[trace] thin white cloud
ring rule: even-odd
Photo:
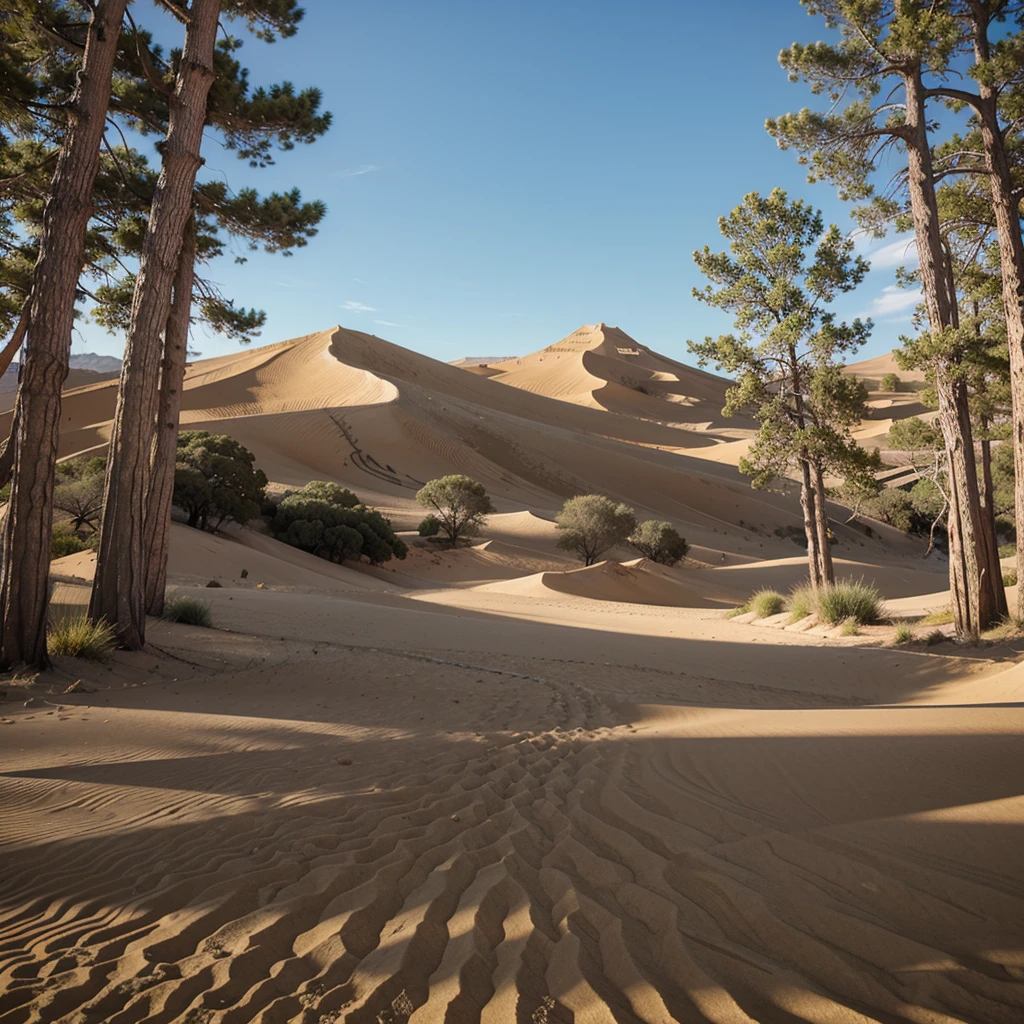
[[[918,255],[915,241],[913,237],[896,240],[866,254],[866,258],[870,261],[872,269],[879,269],[894,268],[900,266],[915,266],[918,262]]]
[[[374,323],[379,325],[391,327],[399,327],[404,326],[400,324],[379,319],[375,319]]]
[[[358,312],[370,312],[375,311],[375,308],[353,300],[348,300],[339,307],[347,311]]]
[[[914,307],[922,301],[923,296],[920,289],[914,290],[903,289],[895,285],[890,285],[883,288],[882,293],[873,299],[868,309],[860,316],[868,316],[874,319],[892,320],[897,319],[908,319]]]
[[[363,284],[368,284],[368,282],[364,280],[357,277],[353,277],[352,280],[355,282]]]
[[[365,164],[361,164],[354,167],[348,168],[335,172],[333,177],[348,178],[364,175],[380,169],[379,165]]]

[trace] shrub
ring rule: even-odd
[[[53,498],[54,509],[67,515],[71,524],[76,530],[97,529],[103,506],[103,494],[104,480],[102,475],[93,474],[87,477],[59,483],[55,486]]]
[[[114,628],[103,621],[93,623],[85,614],[74,617],[62,619],[49,627],[47,634],[47,651],[52,656],[77,657],[100,661],[109,660],[116,646]]]
[[[1016,557],[1016,542],[1011,542],[1002,545],[999,547],[998,552],[1000,558]]]
[[[431,514],[425,517],[420,523],[417,529],[420,537],[433,537],[437,536],[441,528],[440,520],[435,515]]]
[[[858,635],[858,620],[851,615],[842,621],[841,628],[841,635],[845,637]]]
[[[628,538],[629,543],[645,557],[657,563],[671,566],[687,556],[689,545],[668,522],[648,520],[639,524]]]
[[[210,604],[200,599],[182,594],[176,594],[166,598],[162,618],[167,621],[208,628],[212,627],[213,623]]]
[[[782,612],[785,607],[785,600],[782,594],[769,588],[764,588],[755,592],[751,597],[747,605],[747,610],[754,612],[757,618],[765,618]]]
[[[1003,585],[1007,587],[1016,585],[1018,581],[1017,571],[1012,569],[1003,572],[1002,577]]]
[[[725,617],[727,619],[731,619],[750,611],[749,605],[745,603],[745,604],[731,609],[726,612]]]
[[[898,623],[895,628],[894,641],[895,645],[903,645],[913,641],[915,637],[914,629],[907,623]]]
[[[820,588],[816,603],[818,613],[824,621],[832,625],[838,625],[848,618],[852,618],[862,625],[877,622],[881,615],[882,607],[881,595],[876,588],[860,581],[845,580]]]
[[[360,504],[359,498],[350,490],[332,482],[322,481],[311,481],[293,494],[312,500],[321,501],[344,508],[354,508]]]
[[[416,494],[416,502],[423,507],[433,509],[433,514],[438,521],[439,531],[446,535],[450,546],[454,548],[460,539],[471,537],[477,534],[486,521],[486,516],[496,511],[483,485],[467,476],[455,474],[428,481]]]
[[[894,392],[899,391],[902,383],[900,378],[895,372],[889,372],[884,375],[881,380],[881,388],[883,391]]]
[[[73,533],[69,534],[56,532],[51,536],[50,555],[51,560],[88,550],[89,546]]]
[[[330,561],[339,562],[364,556],[373,564],[378,565],[394,557],[405,559],[407,552],[406,544],[393,532],[390,521],[379,512],[361,505],[352,508],[308,497],[300,490],[287,497],[278,505],[277,512],[270,525],[275,536],[284,542]]]
[[[951,608],[947,608],[931,612],[920,620],[920,625],[940,625],[951,624],[953,621],[953,614]]]
[[[556,517],[556,527],[561,533],[557,543],[558,547],[576,553],[586,566],[592,565],[606,552],[612,548],[625,543],[637,527],[634,510],[624,504],[617,504],[606,497],[595,494],[577,496],[567,500]]]
[[[263,472],[254,468],[255,459],[252,453],[236,440],[226,435],[212,435],[206,431],[184,431],[179,434],[173,503],[187,513],[189,526],[216,531],[225,521],[234,521],[242,525],[259,515],[268,479]]]
[[[809,583],[804,583],[793,588],[787,602],[787,608],[790,613],[791,622],[795,622],[811,614],[815,609],[815,594]]]

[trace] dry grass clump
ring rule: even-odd
[[[920,620],[919,624],[924,626],[935,625],[944,625],[953,623],[953,614],[951,608],[948,608],[931,612]]]
[[[213,624],[210,604],[205,601],[185,595],[176,594],[166,599],[162,618],[167,621],[208,628],[212,628]]]
[[[878,590],[861,579],[857,581],[851,580],[842,580],[821,588],[817,596],[816,604],[818,613],[824,621],[832,625],[838,625],[851,618],[858,624],[869,624],[877,622],[882,616],[882,599]]]
[[[897,645],[903,645],[912,642],[915,638],[915,633],[913,628],[908,623],[902,622],[897,624],[895,628],[894,643]]]
[[[1014,569],[1003,571],[1002,578],[1003,586],[1008,587],[1016,585],[1018,581],[1017,571]]]
[[[840,635],[845,637],[852,636],[857,636],[859,633],[859,624],[857,618],[850,616],[842,621]]]
[[[109,661],[116,647],[115,629],[104,621],[92,622],[85,614],[62,619],[51,625],[47,633],[47,650],[50,655],[82,658],[99,661]]]
[[[816,610],[815,594],[809,583],[804,583],[793,588],[787,602],[787,609],[790,613],[790,622],[796,622],[806,617]]]
[[[747,609],[753,612],[757,618],[765,618],[780,613],[785,609],[786,601],[782,594],[769,588],[763,588],[752,595],[748,602]]]

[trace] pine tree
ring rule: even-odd
[[[860,204],[854,212],[864,226],[880,234],[903,213],[912,219],[919,258],[919,274],[930,330],[921,343],[933,366],[941,427],[949,459],[949,532],[951,601],[956,629],[961,636],[975,636],[997,618],[999,583],[985,571],[982,516],[967,384],[960,366],[962,355],[955,330],[956,298],[951,265],[943,244],[935,185],[941,173],[934,165],[925,106],[930,94],[924,78],[944,75],[962,37],[949,3],[920,0],[880,0],[866,5],[856,0],[801,0],[811,13],[822,15],[828,27],[840,31],[839,43],[795,44],[779,56],[791,79],[808,81],[815,95],[825,94],[832,105],[826,114],[805,110],[768,121],[766,127],[782,148],[795,148],[809,168],[809,181],[827,179],[838,185],[840,197]],[[889,193],[877,195],[872,181],[879,154],[902,151],[906,162]]]
[[[707,247],[694,253],[694,261],[713,284],[693,291],[696,299],[733,314],[737,333],[688,343],[702,365],[711,362],[737,376],[727,395],[726,416],[748,407],[754,409],[761,427],[740,467],[762,489],[794,468],[799,472],[811,585],[816,589],[833,582],[824,476],[828,472],[854,479],[867,477],[877,460],[855,443],[849,430],[863,417],[866,391],[854,377],[843,373],[839,360],[862,345],[870,333],[871,321],[838,322],[827,307],[838,294],[852,291],[863,279],[869,265],[853,253],[853,243],[833,224],[825,231],[821,214],[802,201],[790,201],[784,191],[777,188],[766,198],[752,192],[719,225],[730,246],[730,253],[714,253]]]
[[[0,613],[2,617],[1,666],[24,662],[38,667],[47,664],[45,625],[47,608],[51,512],[61,407],[61,390],[68,371],[76,285],[80,274],[100,151],[126,0],[98,0],[89,7],[88,23],[79,26],[85,38],[81,67],[74,90],[64,111],[68,122],[56,162],[43,217],[43,230],[26,314],[27,346],[15,414],[17,426],[9,507],[4,531],[3,562],[0,571]]]
[[[260,201],[251,190],[232,198],[212,185],[194,189],[203,121],[220,128],[228,146],[257,166],[269,162],[273,144],[289,148],[297,141],[310,141],[326,130],[330,115],[318,115],[319,94],[313,89],[297,96],[288,84],[249,94],[247,76],[232,56],[239,43],[230,37],[216,48],[205,28],[202,34],[203,88],[190,91],[189,122],[200,126],[190,150],[191,166],[170,167],[168,159],[170,141],[181,106],[170,103],[168,141],[164,144],[161,177],[176,197],[174,211],[186,213],[181,225],[149,218],[135,287],[107,478],[107,502],[90,614],[114,622],[123,645],[136,648],[144,642],[145,610],[161,606],[170,512],[168,479],[173,472],[174,447],[170,443],[177,430],[177,409],[184,370],[182,330],[187,331],[184,288],[178,302],[173,280],[186,281],[191,271],[181,260],[186,223],[194,210],[197,216],[197,254],[203,237],[200,230],[204,205],[222,222],[271,248],[307,237],[324,210],[319,204],[300,204],[297,192]],[[261,39],[293,34],[302,13],[291,0],[223,3],[224,14],[245,19]],[[221,330],[247,332],[255,326],[248,314],[207,296],[202,302],[205,315]],[[192,0],[184,54],[177,62],[175,97],[179,97],[195,56],[189,57],[190,32],[204,8],[202,0]],[[159,273],[146,274],[148,244],[165,256],[156,265]],[[159,99],[152,101],[147,123],[159,123]],[[150,510],[143,522],[134,512],[142,507]],[[197,34],[192,31],[192,46],[198,49]],[[187,194],[192,202],[181,205],[180,197]],[[162,194],[158,185],[154,211]]]

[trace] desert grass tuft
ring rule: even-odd
[[[1024,635],[1024,620],[1019,619],[1012,615],[1008,615],[1000,623],[993,627],[984,634],[986,639],[996,641],[1016,639]]]
[[[790,621],[795,623],[809,615],[815,610],[816,604],[815,594],[809,583],[804,583],[793,588],[787,602],[787,609],[790,613]]]
[[[850,616],[842,621],[840,635],[846,637],[859,635],[859,622],[854,616]]]
[[[748,605],[749,610],[753,612],[757,618],[764,618],[778,614],[785,609],[785,599],[781,593],[768,588],[764,588],[754,593],[749,600]]]
[[[727,619],[731,619],[746,613],[750,610],[748,604],[745,604],[740,606],[733,608],[726,612],[725,617]]]
[[[210,603],[200,599],[185,595],[176,594],[166,598],[162,618],[167,621],[208,628],[213,627],[213,622]]]
[[[914,628],[907,623],[902,622],[897,624],[895,628],[894,641],[895,645],[903,645],[912,642],[915,638]]]
[[[931,612],[920,620],[919,624],[924,626],[937,625],[944,625],[953,623],[953,614],[951,608],[947,608]]]
[[[858,624],[869,624],[879,621],[882,613],[882,599],[878,590],[861,579],[857,581],[851,580],[838,581],[820,589],[817,599],[817,611],[823,620],[832,625],[838,625],[848,618],[854,618]]]
[[[1002,580],[1004,587],[1008,587],[1016,585],[1018,581],[1017,571],[1014,569],[1003,571]]]
[[[92,622],[85,614],[61,619],[50,626],[47,635],[47,651],[52,656],[62,656],[82,658],[99,661],[109,661],[116,647],[115,629],[104,621]]]

